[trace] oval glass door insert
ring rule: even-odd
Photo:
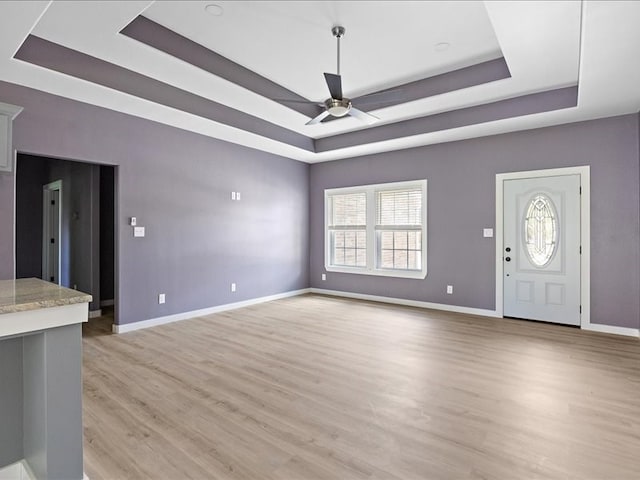
[[[524,223],[524,237],[525,249],[532,264],[538,267],[543,267],[550,262],[556,250],[558,234],[558,230],[556,209],[551,199],[542,192],[533,196],[525,210]]]

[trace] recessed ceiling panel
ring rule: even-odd
[[[483,2],[459,1],[420,2],[412,1],[374,2],[350,1],[335,2],[315,1],[310,2],[194,1],[190,2],[156,2],[143,12],[144,16],[174,31],[308,99],[319,101],[326,99],[326,87],[322,72],[336,73],[336,41],[331,32],[331,26],[342,25],[347,29],[341,47],[341,71],[345,96],[354,97],[500,57],[500,48]],[[208,14],[205,6],[213,4],[220,7],[215,15]]]

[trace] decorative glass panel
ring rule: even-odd
[[[548,264],[551,260],[554,254],[557,244],[558,234],[556,209],[551,199],[544,194],[536,194],[527,207],[524,219],[524,238],[525,248],[530,260],[535,266],[542,267]]]

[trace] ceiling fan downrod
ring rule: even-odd
[[[346,32],[344,26],[333,26],[331,30],[333,35],[337,40],[337,74],[328,73],[324,73],[325,80],[331,96],[324,103],[324,110],[319,114],[306,123],[306,125],[313,125],[321,122],[330,115],[334,117],[342,117],[348,115],[355,117],[364,122],[370,124],[380,119],[370,114],[353,107],[351,99],[343,96],[342,87],[342,81],[340,73],[340,41]]]
[[[332,33],[337,39],[337,75],[340,75],[340,41],[343,36],[344,36],[345,32],[346,31],[344,27],[340,26],[334,26],[332,29]]]

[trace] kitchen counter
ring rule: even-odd
[[[79,317],[72,315],[50,315],[58,312],[60,307],[78,305],[77,310],[92,300],[91,295],[63,287],[34,278],[27,279],[7,280],[0,280],[0,338],[15,335],[19,335],[40,330],[87,321],[87,316]],[[23,315],[10,315],[20,313]]]
[[[0,478],[10,478],[17,465],[25,465],[31,478],[83,480],[82,378],[82,323],[88,321],[88,303],[93,299],[90,295],[36,279],[0,280]]]

